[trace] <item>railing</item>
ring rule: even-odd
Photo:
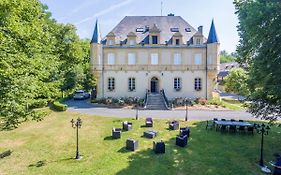
[[[148,107],[147,106],[148,96],[149,91],[148,93],[148,89],[146,89],[146,92],[144,102],[144,108]]]
[[[168,100],[165,94],[165,92],[163,88],[161,91],[160,89],[160,94],[163,96],[165,103],[166,108],[169,109],[170,109],[169,101]]]

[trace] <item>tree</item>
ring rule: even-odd
[[[223,63],[234,62],[236,60],[235,55],[235,53],[228,54],[225,50],[222,50],[220,53],[220,62]]]
[[[232,69],[229,74],[224,80],[225,84],[224,83],[226,92],[232,92],[241,95],[245,96],[249,95],[249,90],[247,86],[248,75],[247,74],[245,70],[241,68],[234,68],[236,69]]]
[[[239,30],[240,41],[237,50],[239,56],[238,61],[248,67],[249,71],[249,78],[248,85],[250,92],[250,99],[252,103],[250,107],[250,112],[256,116],[265,119],[274,120],[281,116],[281,68],[281,54],[280,49],[281,35],[281,17],[280,13],[281,9],[281,5],[280,0],[235,0],[234,2],[239,21],[238,32]]]

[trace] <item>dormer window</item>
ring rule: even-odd
[[[113,41],[112,40],[108,40],[108,45],[111,46],[113,45]]]
[[[107,42],[105,43],[109,46],[111,46],[115,44],[115,34],[112,32],[111,32],[106,36],[107,38]]]
[[[176,39],[175,42],[176,40],[176,45],[179,45],[180,43],[180,39]]]
[[[152,44],[158,44],[158,36],[152,36]]]
[[[196,40],[196,45],[201,45],[201,40],[202,39],[198,38]]]
[[[172,41],[173,45],[177,45],[177,46],[181,45],[182,41],[182,36],[183,36],[180,32],[176,32],[173,36]]]
[[[173,32],[179,32],[179,28],[170,28],[170,31]]]
[[[136,32],[144,32],[144,28],[136,28]]]
[[[191,29],[189,28],[185,28],[186,33],[187,32],[191,32]]]
[[[135,45],[135,41],[133,40],[129,40],[129,45],[131,46]]]
[[[137,37],[135,33],[134,32],[130,32],[129,34],[128,32],[127,39],[127,45],[132,46],[134,46],[136,43],[136,37]]]

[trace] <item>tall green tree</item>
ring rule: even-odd
[[[248,67],[249,71],[249,77],[248,86],[250,90],[250,98],[252,102],[250,108],[250,112],[256,116],[265,119],[274,120],[281,116],[281,54],[280,50],[281,36],[281,17],[280,13],[281,9],[281,4],[280,0],[235,0],[234,2],[239,20],[239,24],[238,28],[240,39],[239,45],[237,49],[239,57],[238,61]]]
[[[0,117],[4,117],[7,127],[15,127],[21,122],[30,118],[39,119],[38,111],[32,109],[45,105],[49,102],[61,97],[61,91],[64,90],[70,93],[79,88],[83,88],[86,77],[85,69],[89,63],[89,41],[86,46],[86,41],[79,38],[73,25],[67,24],[60,24],[51,18],[51,14],[48,10],[47,6],[42,5],[38,0],[2,0],[0,3],[0,88]]]
[[[244,96],[248,96],[249,94],[249,90],[247,86],[248,76],[245,70],[241,68],[234,68],[236,69],[232,69],[227,77],[224,79],[225,83],[225,88],[226,92],[231,92]]]
[[[236,61],[235,53],[230,53],[232,54],[227,53],[227,51],[223,50],[220,52],[220,62],[223,63],[233,62]]]

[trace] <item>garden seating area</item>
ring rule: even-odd
[[[176,143],[174,143],[178,146],[183,147],[187,146],[188,139],[190,135],[190,128],[188,127],[182,127],[184,128],[180,128],[178,137],[177,135],[176,138]],[[132,151],[133,151],[137,150],[139,145],[139,141],[131,138],[126,139],[126,149]],[[153,149],[156,154],[161,153],[165,153],[165,143],[161,140],[162,141],[158,142],[153,141]],[[150,129],[143,132],[143,137],[151,139],[155,138],[159,133],[159,131],[158,131]],[[120,139],[121,137],[122,129],[120,128],[113,128],[112,131],[112,138],[115,139]],[[123,121],[125,122],[122,122],[123,129],[124,131],[128,131],[132,130],[132,123],[127,121]],[[171,121],[173,122],[169,122],[169,129],[172,130],[178,130],[179,128],[179,122],[177,121]],[[151,118],[146,118],[145,122],[145,126],[148,127],[153,127],[153,119]]]
[[[225,119],[217,120],[219,119],[215,118],[212,120],[208,120],[206,125],[206,129],[215,129],[216,131],[220,131],[224,133],[226,132],[233,133],[249,133],[254,134],[254,130],[256,126],[256,124],[252,124],[243,120],[238,120],[238,121],[234,119],[227,120]]]

